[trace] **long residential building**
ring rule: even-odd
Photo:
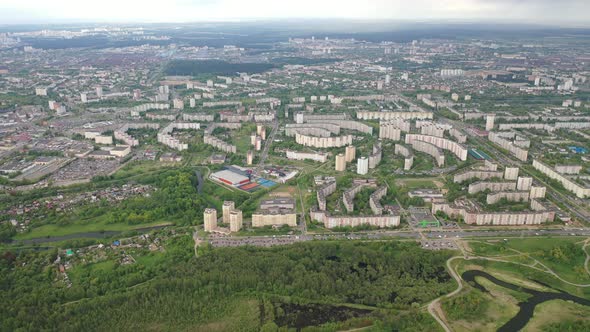
[[[475,194],[484,191],[488,190],[492,192],[511,191],[516,190],[516,182],[474,182],[469,185],[468,190],[468,194]]]
[[[425,153],[433,157],[438,167],[444,166],[445,160],[445,156],[443,150],[438,147],[430,143],[423,141],[415,140],[411,142],[412,148],[416,151],[420,152]]]
[[[379,134],[379,138],[382,139],[387,139],[396,141],[400,141],[401,140],[401,136],[402,130],[395,125],[396,124],[386,122],[382,122],[380,123]]]
[[[285,135],[291,137],[292,137],[299,133],[307,135],[323,137],[328,137],[332,134],[339,135],[340,133],[340,127],[336,125],[327,123],[305,123],[301,124],[287,124],[285,127]]]
[[[398,118],[394,118],[387,120],[381,120],[380,122],[380,126],[392,126],[399,129],[403,132],[408,132],[408,134],[411,130],[411,120],[406,119],[397,117]]]
[[[406,134],[405,139],[405,144],[410,144],[415,141],[423,141],[434,145],[439,148],[449,151],[456,155],[459,160],[463,161],[467,161],[468,150],[466,147],[459,143],[443,138],[434,136],[413,134]]]
[[[209,122],[213,122],[215,117],[213,114],[201,113],[195,113],[189,114],[183,113],[181,118],[185,121],[192,121]]]
[[[204,143],[212,146],[222,151],[229,153],[236,153],[237,149],[236,146],[225,142],[211,135],[205,134],[204,137]]]
[[[537,225],[553,221],[555,217],[555,211],[547,209],[541,202],[534,199],[531,202],[531,212],[483,212],[469,209],[465,207],[452,205],[446,202],[433,202],[432,207],[432,213],[435,214],[440,210],[452,218],[462,217],[466,224],[474,225]]]
[[[428,123],[430,124],[423,125],[420,127],[422,136],[423,135],[433,136],[440,137],[444,137],[444,134],[447,129],[448,131],[448,128],[434,123]]]
[[[130,129],[159,129],[160,125],[156,123],[130,123],[124,125],[118,129],[114,131],[114,138],[123,141],[126,145],[133,146],[139,146],[139,141],[126,133]]]
[[[403,111],[399,112],[395,111],[358,111],[356,115],[357,115],[357,119],[366,120],[391,120],[396,118],[409,119],[433,119],[433,112]]]
[[[324,211],[311,211],[310,216],[312,220],[316,220],[324,224],[325,227],[330,229],[337,227],[354,227],[364,225],[369,225],[383,228],[388,227],[396,227],[400,225],[400,221],[401,219],[399,215],[390,215],[368,216],[331,216]]]
[[[405,157],[404,162],[404,170],[409,170],[412,168],[413,164],[414,155],[411,149],[408,147],[401,144],[395,144],[394,151],[395,155],[401,155]]]
[[[148,113],[145,115],[147,119],[154,120],[160,120],[175,121],[177,117],[177,114],[162,114],[152,113]]]
[[[274,111],[270,111],[266,112],[249,112],[248,115],[256,122],[271,122],[275,120],[276,114]]]
[[[553,132],[560,129],[585,129],[590,128],[590,122],[567,122],[545,123],[532,123],[510,123],[500,124],[499,127],[500,130],[521,129],[533,129],[544,130],[549,132]]]
[[[459,143],[463,144],[466,143],[467,140],[467,136],[460,131],[460,130],[453,128],[449,130],[449,134]]]
[[[318,207],[320,211],[325,211],[326,209],[326,197],[332,194],[336,191],[336,181],[332,181],[327,183],[326,183],[317,189],[316,194],[318,203]]]
[[[352,135],[348,135],[331,137],[318,137],[303,135],[296,132],[295,138],[296,142],[301,145],[313,147],[318,148],[324,148],[341,147],[352,144]]]
[[[514,142],[510,141],[511,138],[515,138],[516,134],[511,132],[505,133],[490,132],[488,135],[488,139],[492,142],[498,145],[502,148],[508,151],[512,154],[518,159],[522,161],[526,161],[528,157],[528,151],[515,145]]]
[[[218,101],[216,102],[205,102],[203,103],[203,107],[211,107],[230,106],[242,106],[242,102],[238,101]]]
[[[361,122],[349,120],[314,120],[306,119],[305,121],[308,123],[324,123],[336,125],[340,127],[340,128],[358,131],[367,134],[372,134],[373,128]]]
[[[233,130],[240,129],[242,125],[241,123],[210,123],[212,124],[208,124],[207,128],[205,130],[205,134],[208,135],[212,135],[214,130],[217,128],[225,128],[231,130]]]
[[[473,170],[469,170],[455,175],[453,179],[454,183],[461,183],[472,179],[485,180],[495,178],[502,179],[504,173],[501,171],[474,170]]]
[[[297,113],[295,117],[297,123],[309,122],[320,121],[326,121],[326,122],[334,120],[346,120],[347,117],[345,113],[320,114]]]
[[[587,185],[583,185],[559,173],[549,166],[535,159],[532,164],[533,167],[550,178],[559,182],[563,185],[565,189],[575,194],[577,197],[582,198],[590,197],[590,189]]]
[[[252,116],[249,114],[238,114],[226,112],[220,112],[220,120],[223,121],[231,123],[245,122],[249,122],[252,121]]]
[[[376,187],[376,183],[367,181],[363,181],[365,182],[360,182],[353,184],[354,185],[343,193],[343,202],[345,207],[348,212],[353,212],[354,210],[354,197],[365,187]]]
[[[525,202],[529,200],[530,195],[530,191],[502,191],[488,194],[486,198],[486,204],[495,204],[504,199],[510,202]]]
[[[140,105],[132,107],[132,111],[139,113],[140,112],[145,112],[149,110],[161,110],[170,109],[170,104],[166,103],[149,103]]]
[[[326,162],[328,158],[328,154],[324,152],[304,152],[289,150],[286,151],[286,156],[288,159],[295,160],[311,160],[319,162]]]
[[[382,215],[383,213],[383,207],[380,202],[381,198],[383,198],[386,194],[387,196],[387,186],[382,186],[378,188],[370,195],[369,202],[369,204],[371,208],[374,215]]]
[[[381,141],[376,142],[373,147],[372,153],[373,154],[369,155],[368,166],[369,169],[373,169],[377,167],[378,166],[382,159],[382,145]]]
[[[177,139],[170,135],[174,129],[200,129],[200,123],[195,123],[184,122],[182,123],[171,123],[162,129],[157,135],[157,141],[171,148],[176,150],[181,151],[188,149],[188,144],[182,143]]]
[[[287,225],[293,227],[297,227],[297,214],[293,210],[289,209],[274,209],[262,210],[252,213],[252,226],[255,227],[276,226]]]

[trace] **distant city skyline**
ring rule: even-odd
[[[130,22],[184,22],[300,18],[320,19],[325,18],[374,20],[433,20],[494,21],[569,26],[590,26],[590,1],[584,0],[414,0],[353,0],[282,0],[172,0],[164,1],[142,0],[103,0],[99,1],[77,0],[3,0],[0,4],[0,22],[7,24],[60,23],[79,22],[111,22],[115,23]]]

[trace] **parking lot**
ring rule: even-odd
[[[423,249],[434,250],[445,250],[443,249],[452,250],[459,250],[459,248],[453,240],[449,239],[441,239],[439,240],[422,240],[421,242],[421,246]]]
[[[120,162],[117,160],[101,160],[81,159],[77,159],[54,173],[51,177],[52,181],[59,182],[75,180],[90,179],[95,176],[102,175],[108,175],[120,166]]]

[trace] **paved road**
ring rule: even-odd
[[[196,174],[198,183],[197,184],[197,190],[199,195],[202,194],[203,184],[203,178],[201,172],[198,170],[196,170],[195,173]]]
[[[306,218],[305,219],[306,214],[305,205],[300,187],[298,183],[297,188],[300,202],[301,206],[300,221],[300,230],[303,235],[307,235],[307,231]]]
[[[562,229],[519,229],[497,230],[460,230],[456,229],[450,230],[410,231],[379,231],[361,232],[352,234],[336,233],[309,235],[258,236],[246,237],[221,237],[209,238],[208,241],[214,246],[224,247],[225,246],[241,246],[245,245],[262,246],[268,247],[268,246],[292,244],[298,242],[317,240],[321,241],[328,240],[376,240],[393,238],[408,239],[419,239],[423,237],[430,239],[451,239],[474,238],[488,237],[493,238],[513,238],[536,237],[559,236],[590,236],[590,228],[580,228],[572,229],[564,228]]]
[[[273,127],[265,142],[265,144],[262,153],[261,152],[259,163],[257,167],[255,173],[259,175],[261,171],[265,164],[270,148],[278,130],[279,124],[278,119],[273,120]]]

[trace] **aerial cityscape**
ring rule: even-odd
[[[238,2],[233,0],[152,2],[130,1],[108,15],[119,3],[55,2],[9,0],[0,9],[0,121],[0,331],[590,331],[590,105],[590,3],[581,0],[549,1],[483,0],[334,2],[320,3],[285,1],[284,6],[260,0]]]

